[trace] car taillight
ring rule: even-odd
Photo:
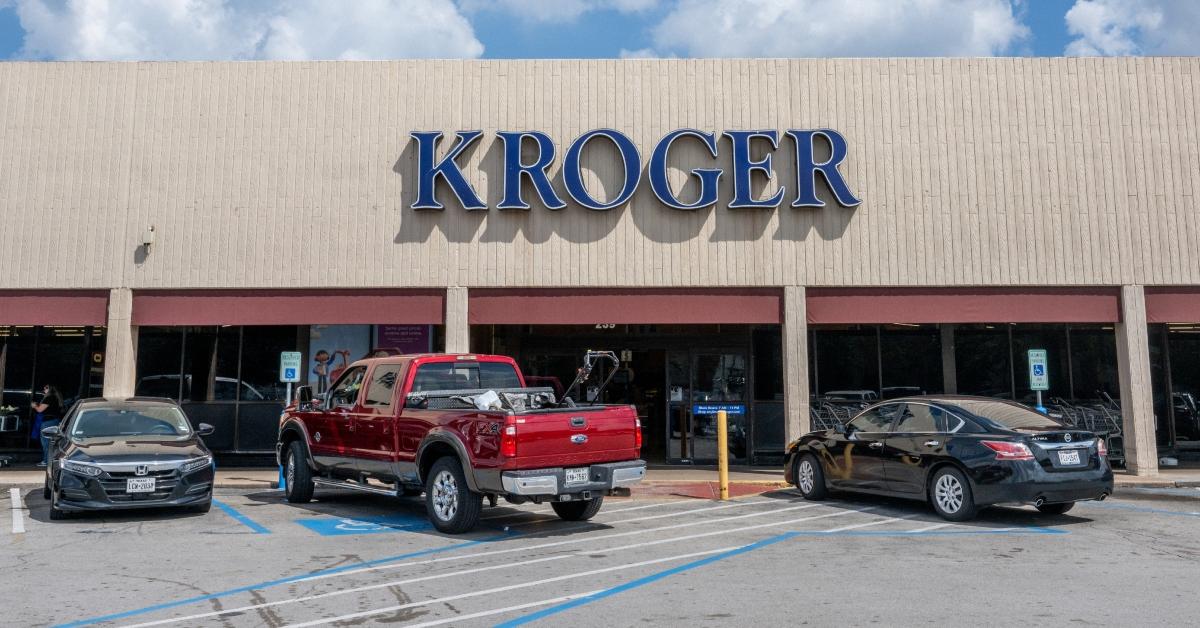
[[[1099,457],[1107,457],[1108,453],[1107,448],[1104,437],[1098,437],[1096,440],[1098,452]]]
[[[635,422],[635,448],[640,449],[643,444],[642,426],[639,418]]]
[[[982,444],[996,453],[996,460],[1030,460],[1034,459],[1033,453],[1025,443],[1001,441],[981,441]]]
[[[517,457],[517,428],[514,417],[508,417],[502,431],[500,446],[500,455],[507,457]]]

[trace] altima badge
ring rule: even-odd
[[[1072,436],[1070,433],[1066,433],[1064,437],[1064,441],[1067,442],[1072,442]]]

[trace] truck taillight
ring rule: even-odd
[[[1026,444],[1017,442],[997,441],[980,441],[980,443],[996,453],[996,460],[1030,460],[1034,459],[1034,455],[1030,449]]]
[[[514,417],[508,417],[501,433],[500,448],[500,455],[507,457],[517,457],[517,428]]]
[[[635,448],[640,449],[643,444],[643,440],[642,427],[640,419],[635,419]]]

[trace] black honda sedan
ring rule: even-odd
[[[997,504],[1031,504],[1044,513],[1063,514],[1078,500],[1104,500],[1114,488],[1104,440],[1087,431],[1070,428],[1021,404],[997,399],[959,396],[922,396],[890,400],[870,406],[842,426],[810,433],[788,446],[785,476],[807,499],[822,500],[832,489],[927,500],[941,517],[958,522],[972,518],[980,507]]]
[[[68,512],[156,507],[186,507],[199,512],[207,512],[211,505],[214,470],[211,453],[199,437],[212,433],[212,426],[201,424],[193,430],[184,412],[173,400],[134,397],[122,399],[84,399],[72,406],[60,425],[44,429],[42,433],[51,440],[51,452],[43,494],[51,502],[50,519],[62,519]]]

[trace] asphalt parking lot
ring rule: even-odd
[[[277,491],[222,490],[208,515],[168,512],[76,517],[52,524],[41,491],[20,490],[18,503],[5,488],[1,504],[15,515],[0,531],[0,596],[9,625],[231,626],[398,625],[512,626],[527,623],[573,626],[831,624],[939,625],[966,622],[985,625],[1048,624],[1195,625],[1200,610],[1195,588],[1200,568],[1200,489],[1129,490],[1103,503],[1082,503],[1066,516],[1044,516],[1031,509],[992,508],[967,525],[942,522],[921,504],[879,499],[806,502],[789,489],[726,502],[684,499],[610,500],[593,522],[561,522],[544,506],[486,508],[482,527],[470,535],[452,537],[436,533],[424,519],[423,502],[326,491],[312,505],[289,505]]]

